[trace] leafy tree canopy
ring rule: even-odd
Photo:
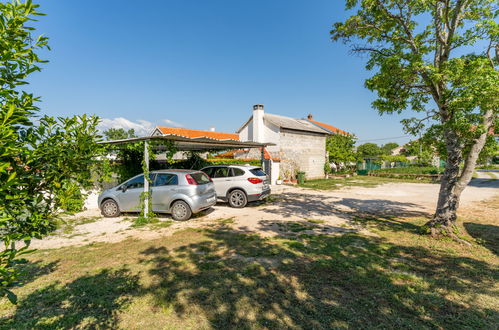
[[[399,144],[394,142],[391,142],[387,143],[382,146],[381,147],[382,153],[385,155],[391,155],[391,151],[396,148],[399,147]]]
[[[108,140],[122,140],[130,138],[134,138],[138,136],[135,133],[134,129],[124,130],[126,129],[120,128],[111,128],[103,132],[103,134],[106,138]]]
[[[366,158],[377,157],[381,155],[382,154],[382,150],[381,149],[377,144],[373,143],[365,143],[363,144],[362,144],[357,147],[357,151],[361,158]]]
[[[364,83],[366,87],[378,95],[372,106],[381,114],[401,113],[411,109],[412,115],[402,121],[408,133],[424,135],[445,145],[446,169],[443,175],[437,208],[433,218],[427,225],[433,235],[444,234],[457,239],[455,224],[460,195],[471,179],[478,158],[486,142],[489,130],[498,124],[499,87],[499,25],[496,20],[499,13],[496,0],[448,0],[444,1],[398,0],[346,0],[346,7],[356,12],[343,22],[335,23],[331,32],[332,39],[350,43],[355,53],[368,53],[367,69],[373,71],[373,75]],[[464,167],[461,172],[460,165],[464,160]]]
[[[358,156],[355,150],[355,136],[335,134],[328,137],[326,141],[326,149],[328,153],[330,162],[338,163],[345,163],[354,162],[358,160]]]

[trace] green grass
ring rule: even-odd
[[[217,219],[217,222],[220,224],[225,225],[229,225],[234,223],[235,222],[235,218],[233,217],[229,218],[225,218]]]
[[[24,265],[24,285],[13,289],[19,296],[18,306],[11,305],[6,299],[0,300],[0,328],[10,329],[41,328],[150,328],[192,329],[231,328],[467,328],[494,329],[499,322],[499,261],[491,246],[479,241],[470,247],[449,241],[436,240],[418,234],[418,227],[428,219],[420,218],[357,217],[356,225],[369,229],[374,235],[351,233],[331,236],[302,234],[303,224],[290,226],[297,230],[294,237],[264,238],[255,234],[237,232],[225,226],[223,218],[219,227],[186,230],[155,240],[130,239],[115,244],[95,243],[86,246],[37,251],[29,256],[29,263]],[[492,244],[499,241],[499,232],[488,230],[488,236],[479,238]],[[487,221],[482,219],[481,225],[497,227],[492,218]],[[465,218],[465,227],[474,221]]]
[[[317,219],[308,218],[305,220],[311,223],[318,224],[324,224],[325,222],[325,220]]]
[[[345,187],[375,187],[385,183],[398,182],[423,183],[430,183],[430,180],[422,180],[395,178],[388,178],[369,176],[354,176],[352,177],[323,179],[309,180],[298,186],[305,188],[309,188],[319,190],[332,190],[339,189]]]
[[[92,223],[97,221],[102,218],[97,216],[91,217],[74,217],[62,216],[54,221],[56,225],[56,231],[52,232],[51,235],[60,235],[73,237],[79,235],[74,233],[76,226]]]
[[[498,177],[496,173],[492,172],[483,172],[486,173],[490,178],[494,179],[498,179]]]

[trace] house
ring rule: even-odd
[[[253,105],[253,113],[246,122],[236,131],[242,141],[251,141],[263,143],[272,142],[276,146],[269,146],[263,151],[268,153],[271,170],[271,179],[273,184],[280,177],[284,179],[294,179],[298,171],[304,171],[307,179],[324,178],[324,166],[327,160],[326,145],[326,139],[328,135],[337,134],[350,134],[333,126],[313,120],[312,114],[305,119],[298,119],[269,113],[265,113],[263,104]],[[250,152],[262,152],[253,150],[245,153],[234,153],[234,158],[248,158]]]

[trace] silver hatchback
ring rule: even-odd
[[[161,170],[151,172],[150,176],[152,183],[151,189],[152,195],[152,211],[156,213],[171,213],[174,220],[187,220],[194,214],[211,207],[216,203],[216,195],[214,185],[211,179],[204,173],[200,171],[186,170]],[[100,194],[98,201],[99,208],[105,217],[115,217],[119,216],[121,212],[140,212],[140,197],[144,189],[144,175],[140,174],[113,188],[107,190]]]
[[[219,165],[215,166],[206,167],[201,170],[211,177],[215,187],[217,198],[223,201],[227,201],[231,207],[242,208],[246,206],[248,202],[261,200],[269,196],[271,192],[268,178],[265,172],[259,166],[239,165]]]

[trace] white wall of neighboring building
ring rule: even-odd
[[[272,161],[271,168],[271,184],[274,185],[275,185],[280,175],[280,162]]]

